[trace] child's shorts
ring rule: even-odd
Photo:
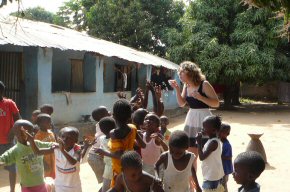
[[[224,192],[224,189],[221,183],[221,180],[213,181],[209,181],[205,180],[204,182],[203,180],[202,188],[203,192]]]
[[[43,185],[40,185],[32,187],[21,187],[22,192],[49,192],[47,189],[46,184],[41,184]]]
[[[10,144],[0,144],[0,155],[1,155],[8,150],[14,146],[14,144],[12,143],[8,143]],[[16,166],[15,164],[11,164],[13,165],[4,166],[4,170],[5,169],[10,172],[16,173]]]

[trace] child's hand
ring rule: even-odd
[[[162,139],[159,135],[158,133],[154,133],[150,135],[150,137],[156,140],[156,141],[160,143],[162,140]]]
[[[149,81],[146,82],[146,87],[147,89],[152,91],[153,90],[154,90],[152,83]]]
[[[101,148],[93,148],[94,152],[99,154],[100,155],[104,155],[104,150]]]
[[[64,151],[64,141],[60,138],[58,136],[57,141],[59,145],[59,149],[62,151]]]
[[[126,94],[123,92],[118,92],[117,95],[119,99],[126,99]]]
[[[199,132],[197,135],[196,139],[198,144],[201,144],[202,142],[202,132]]]
[[[159,86],[155,86],[154,88],[156,97],[158,101],[159,101],[162,95],[162,89],[160,85]]]
[[[31,142],[32,141],[34,140],[34,136],[32,135],[26,130],[22,127],[21,128],[21,132],[25,135],[27,136],[27,140]]]

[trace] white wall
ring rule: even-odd
[[[103,78],[103,57],[97,56],[96,63],[97,67],[96,82],[96,92],[90,93],[69,93],[65,92],[57,93],[51,93],[52,78],[52,61],[53,53],[52,49],[48,48],[39,48],[38,55],[38,106],[47,103],[54,105],[54,112],[52,116],[53,120],[55,124],[63,124],[71,122],[75,122],[81,120],[81,115],[91,114],[92,110],[101,105],[105,106],[111,111],[114,103],[118,99],[115,93],[103,93],[103,85],[104,87]],[[175,95],[175,91],[169,91],[162,95],[165,105],[165,109],[176,108],[177,104]],[[152,98],[150,94],[149,99],[149,108],[152,108]],[[131,98],[131,92],[126,92],[127,98]],[[71,102],[67,105],[67,99],[66,95],[70,98]]]

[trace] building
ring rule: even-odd
[[[21,111],[21,115],[25,118],[30,118],[31,112],[43,104],[48,103],[54,106],[53,122],[57,123],[62,123],[75,122],[81,120],[82,116],[90,114],[93,109],[100,105],[104,105],[111,109],[114,102],[117,98],[116,91],[123,90],[129,99],[138,86],[144,87],[146,80],[150,80],[152,69],[160,66],[173,78],[178,79],[176,71],[178,65],[159,57],[124,46],[103,40],[91,37],[87,35],[67,28],[45,23],[9,17],[5,19],[0,18],[0,79],[6,84],[7,88],[6,95],[16,101]],[[174,91],[168,90],[163,93],[163,98],[166,108],[176,108],[177,104]]]

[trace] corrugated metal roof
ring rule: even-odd
[[[70,29],[46,23],[33,21],[28,20],[19,18],[17,22],[15,17],[9,17],[4,19],[0,17],[0,45],[4,45],[9,44],[21,46],[32,46],[54,48],[58,48],[62,50],[68,50],[85,51],[98,53],[105,56],[112,57],[116,57],[133,62],[139,63],[147,65],[160,66],[171,69],[177,69],[178,65],[168,60],[158,57],[154,55],[139,51],[125,46],[100,39],[95,38],[83,33]]]

